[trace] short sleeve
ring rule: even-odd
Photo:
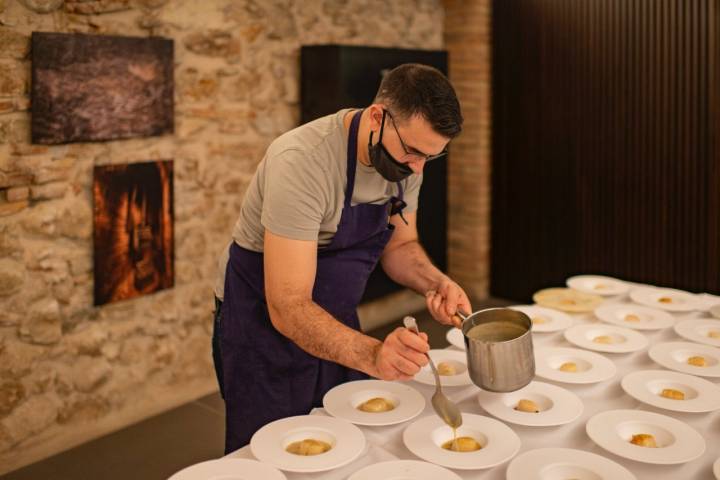
[[[420,188],[423,180],[423,174],[417,175],[410,175],[404,183],[403,185],[404,191],[404,200],[407,205],[404,210],[404,212],[411,213],[416,212],[418,208]]]
[[[318,240],[320,226],[329,202],[329,180],[327,172],[316,162],[300,151],[289,149],[266,159],[266,168],[263,190],[264,194],[261,218],[262,226],[276,235],[297,240]]]

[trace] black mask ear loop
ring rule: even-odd
[[[378,139],[378,144],[380,144],[382,140],[384,130],[384,126],[386,115],[386,110],[383,109],[383,113],[381,122],[381,126]],[[372,146],[372,139],[374,131],[373,133],[371,130],[368,142],[368,148],[369,150]],[[372,165],[372,156],[370,156],[370,161]]]

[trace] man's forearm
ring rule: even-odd
[[[391,250],[384,253],[381,262],[384,270],[392,280],[423,295],[429,290],[435,289],[442,279],[446,278],[445,274],[433,265],[427,254],[417,240],[412,240],[397,246]]]
[[[375,359],[382,344],[379,340],[370,337],[343,324],[310,299],[284,299],[269,306],[270,313],[273,324],[280,332],[294,342],[306,352],[316,357],[335,362],[347,367],[364,372],[372,376],[377,376]]]

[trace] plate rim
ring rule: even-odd
[[[329,415],[335,418],[340,418],[356,425],[371,426],[386,426],[395,425],[413,419],[423,412],[427,404],[424,396],[411,386],[404,383],[380,380],[378,379],[365,379],[346,382],[338,385],[329,390],[323,397],[323,407]],[[363,383],[374,383],[378,384],[378,388],[382,388],[390,386],[389,389],[399,389],[406,390],[417,399],[421,400],[421,404],[416,408],[417,412],[406,418],[389,421],[381,421],[379,416],[377,421],[367,421],[350,419],[344,416],[339,416],[333,413],[334,407],[328,408],[328,401],[340,391],[346,389],[351,390],[355,386],[359,386]]]
[[[609,303],[598,306],[593,313],[601,321],[614,325],[635,330],[645,330],[652,331],[663,330],[678,325],[675,319],[668,311],[634,303]],[[651,327],[635,325],[633,326],[622,323],[617,319],[608,320],[600,316],[605,314],[604,310],[611,310],[623,308],[634,308],[648,311],[665,318],[667,325],[658,327],[654,326]]]
[[[539,347],[535,351],[536,376],[553,381],[579,385],[586,385],[604,382],[614,378],[617,374],[617,366],[609,359],[598,353],[578,348],[570,347]],[[583,376],[578,377],[576,373],[561,372],[554,369],[549,369],[553,372],[552,376],[544,375],[538,372],[544,371],[545,366],[543,362],[539,362],[553,351],[560,354],[584,356],[586,360],[590,357],[594,358],[596,362],[607,367],[607,374],[601,378],[593,379],[592,378],[583,380]],[[570,380],[579,378],[582,380]]]
[[[702,456],[705,452],[707,448],[707,443],[702,435],[692,427],[681,421],[670,416],[642,410],[620,409],[614,409],[597,413],[586,422],[586,433],[595,444],[601,448],[620,457],[629,459],[643,463],[661,465],[672,465],[688,463]],[[610,422],[615,416],[620,417],[627,414],[629,420],[640,421],[644,420],[649,422],[649,418],[654,418],[662,422],[666,422],[664,428],[669,428],[666,424],[673,424],[690,435],[694,435],[701,442],[702,448],[690,458],[680,459],[666,459],[659,461],[651,461],[641,455],[630,455],[623,450],[612,448],[614,444],[608,445],[601,443],[596,439],[598,430],[604,433],[606,429],[600,428],[596,428],[596,424],[600,427],[614,428],[617,422]],[[631,448],[630,453],[634,452]]]
[[[266,470],[265,472],[257,472],[267,476],[265,480],[287,480],[286,475],[273,465],[259,461],[255,459],[221,457],[215,459],[202,461],[186,467],[176,472],[169,477],[168,480],[192,480],[184,477],[190,473],[192,469],[224,463],[237,463],[238,468],[250,465],[254,465]],[[207,473],[197,472],[197,474],[207,475]],[[197,476],[193,480],[199,480]]]
[[[349,421],[330,416],[320,415],[309,415],[300,415],[282,418],[269,423],[260,428],[251,438],[250,445],[250,450],[254,457],[264,463],[267,463],[281,470],[299,473],[312,473],[330,470],[338,468],[348,464],[355,460],[366,450],[367,444],[367,439],[360,429],[355,425]],[[354,439],[359,441],[359,447],[355,453],[349,453],[342,461],[330,466],[300,468],[290,465],[281,465],[276,460],[260,457],[266,457],[263,452],[258,452],[258,443],[262,437],[267,432],[277,428],[284,423],[291,423],[298,422],[300,419],[309,419],[332,423],[347,429]],[[331,428],[326,425],[325,428]]]
[[[457,327],[453,327],[447,331],[445,337],[446,335],[446,339],[450,345],[461,350],[466,351],[466,347],[464,343],[464,341],[459,345],[458,345],[451,340],[451,336],[457,336],[457,334],[453,334],[452,332],[454,331],[458,331],[462,339],[464,337],[461,330]]]
[[[596,462],[604,467],[612,467],[615,471],[611,472],[613,480],[637,480],[637,477],[627,468],[615,461],[604,456],[589,451],[571,448],[559,447],[542,447],[523,452],[517,455],[510,463],[507,470],[506,475],[507,480],[542,480],[539,475],[532,477],[527,477],[526,472],[520,471],[521,476],[517,476],[518,472],[511,471],[511,469],[516,470],[523,467],[513,466],[514,464],[522,465],[523,461],[528,461],[528,457],[550,457],[554,455],[564,461],[571,452],[575,455],[583,456]],[[619,478],[614,475],[621,472],[624,476]],[[539,464],[538,468],[544,464]],[[516,476],[511,478],[511,474]]]
[[[584,293],[589,293],[606,297],[625,295],[630,291],[631,285],[626,281],[613,277],[603,275],[585,274],[578,275],[574,275],[566,279],[565,283],[567,287],[578,290]],[[616,293],[601,293],[594,291],[592,292],[570,285],[587,278],[599,278],[612,281],[618,284],[622,288]]]
[[[666,410],[684,413],[709,413],[720,409],[720,387],[705,379],[697,376],[669,370],[649,369],[629,372],[620,380],[621,387],[626,394],[639,401],[647,405]],[[666,402],[678,402],[675,400],[665,399],[658,397],[656,402],[650,402],[630,392],[630,379],[637,377],[649,376],[653,375],[665,375],[682,377],[686,381],[705,384],[717,389],[718,397],[718,407],[713,409],[702,408],[684,409],[670,408],[665,405],[674,405]],[[697,398],[683,403],[674,403],[678,406],[687,405],[692,405],[692,403],[698,403]],[[649,395],[648,398],[654,398]]]
[[[533,427],[543,427],[565,425],[571,423],[581,416],[584,411],[584,404],[579,396],[569,390],[559,386],[544,382],[533,380],[528,385],[517,391],[508,393],[499,393],[489,392],[482,390],[478,393],[477,398],[480,407],[494,417],[504,421],[519,425]],[[567,409],[573,413],[572,416],[568,416],[560,420],[552,420],[541,422],[525,422],[517,421],[522,418],[521,414],[516,417],[511,410],[509,415],[505,416],[497,415],[495,412],[488,410],[481,400],[484,397],[489,398],[491,404],[498,402],[502,403],[502,398],[508,395],[512,395],[535,386],[541,394],[543,393],[549,396],[548,391],[555,391],[565,398],[566,401],[558,406],[559,409]],[[569,409],[574,407],[574,411]],[[533,418],[542,418],[539,416]]]
[[[368,465],[355,472],[348,477],[347,480],[361,480],[358,475],[369,469],[385,464],[412,464],[424,469],[432,468],[436,471],[430,473],[442,473],[446,474],[445,478],[440,478],[437,480],[463,480],[460,476],[445,467],[424,460],[404,459],[397,459],[395,460],[388,460]]]
[[[677,362],[671,363],[669,362],[665,363],[665,356],[670,354],[664,350],[669,349],[671,344],[679,348],[689,348],[710,349],[714,351],[719,361],[720,361],[720,348],[698,343],[686,341],[671,341],[669,342],[662,342],[654,345],[648,349],[648,356],[657,364],[670,370],[697,376],[711,378],[720,378],[720,362],[715,368],[711,373],[695,370],[689,365],[682,364]]]
[[[441,353],[442,355],[455,356],[463,356],[463,365],[464,363],[467,371],[462,374],[456,375],[453,377],[459,377],[458,381],[462,379],[462,383],[455,382],[445,383],[452,377],[444,376],[440,376],[442,387],[465,387],[473,384],[472,380],[467,369],[467,355],[465,351],[445,349],[431,349],[428,353],[432,352]],[[435,386],[434,376],[430,370],[429,364],[424,367],[413,377],[413,381],[426,385]],[[423,378],[428,375],[428,380],[418,380],[418,374]],[[437,364],[438,360],[434,360]]]
[[[720,340],[706,339],[698,335],[691,335],[685,332],[681,333],[683,326],[695,323],[704,323],[702,322],[716,323],[720,329],[720,319],[710,318],[693,318],[682,320],[676,323],[673,328],[676,334],[686,340],[693,342],[715,347],[720,347]],[[716,343],[709,343],[714,342]]]
[[[597,323],[587,323],[576,325],[566,330],[563,335],[566,340],[570,343],[581,348],[598,352],[609,353],[617,353],[621,354],[639,352],[649,347],[649,340],[644,334],[632,329],[602,322]],[[575,333],[584,330],[588,330],[592,328],[606,328],[622,331],[618,333],[626,334],[629,338],[634,336],[643,345],[631,348],[619,348],[621,344],[595,344],[591,342],[580,342],[571,338]],[[632,343],[632,340],[626,343]]]
[[[571,327],[573,324],[573,318],[566,312],[556,309],[536,304],[519,304],[506,307],[508,308],[528,314],[523,309],[528,309],[526,310],[534,309],[547,310],[553,315],[559,316],[562,321],[558,320],[557,322],[560,326],[548,329],[543,326],[534,326],[531,330],[534,333],[552,333],[564,330]]]
[[[687,291],[672,288],[660,287],[640,286],[630,290],[629,295],[632,301],[636,303],[654,308],[658,308],[669,312],[684,313],[682,312],[702,311],[703,309],[701,300],[696,299],[697,295]],[[648,300],[645,300],[642,295],[645,292],[651,292],[654,291],[668,291],[680,293],[686,296],[690,296],[694,300],[689,307],[684,307],[680,305],[658,305],[657,302],[653,303]]]
[[[502,422],[491,417],[475,414],[463,413],[463,426],[468,425],[468,419],[493,426],[500,431],[504,432],[506,436],[501,443],[505,444],[509,453],[503,459],[497,459],[491,464],[479,466],[477,464],[465,465],[461,465],[445,462],[442,457],[431,460],[422,456],[415,448],[414,438],[408,441],[409,433],[420,427],[421,424],[427,423],[431,426],[430,430],[439,427],[446,426],[441,418],[434,415],[429,415],[414,421],[403,430],[403,443],[410,452],[422,459],[434,464],[457,470],[483,470],[495,467],[504,463],[516,456],[520,449],[522,444],[520,437],[509,427]],[[423,446],[425,442],[431,441],[423,437],[419,446]],[[506,443],[512,440],[512,443]]]

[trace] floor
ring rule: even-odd
[[[90,478],[108,480],[119,480],[166,479],[175,472],[189,465],[222,456],[224,444],[224,402],[217,393],[197,400],[49,458],[2,476],[2,480],[33,480],[42,479],[65,480]],[[447,328],[434,321],[427,312],[416,313],[419,329],[427,333],[432,348],[443,348],[448,345],[445,336]],[[377,338],[383,338],[401,324],[398,322],[367,333]],[[508,305],[505,301],[488,299],[483,302],[474,302],[476,309]]]

